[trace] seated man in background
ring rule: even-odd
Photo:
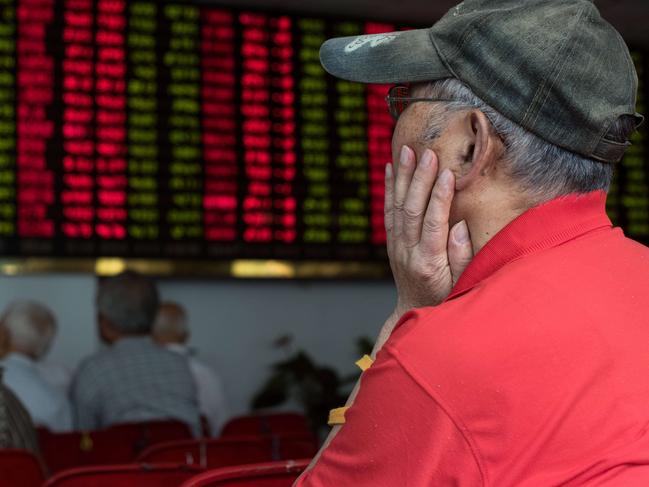
[[[11,390],[4,385],[1,379],[2,373],[0,370],[0,449],[20,449],[27,450],[36,455],[39,455],[38,443],[35,429],[28,412]]]
[[[153,329],[153,337],[156,342],[170,350],[187,358],[197,388],[200,413],[207,418],[212,435],[218,435],[227,415],[227,409],[222,381],[214,371],[208,366],[192,356],[193,352],[187,345],[190,334],[187,321],[187,314],[182,306],[173,302],[163,302],[160,307]]]
[[[96,301],[99,333],[102,340],[108,347],[85,359],[80,366],[72,386],[72,397],[76,412],[76,425],[78,429],[87,430],[98,429],[121,423],[171,419],[179,420],[190,426],[194,434],[199,434],[200,428],[196,389],[187,361],[182,357],[154,344],[150,335],[159,304],[158,292],[154,283],[134,272],[126,272],[100,282]]]
[[[15,301],[8,306],[0,321],[0,354],[4,371],[4,381],[7,387],[12,390],[26,408],[35,424],[57,432],[70,430],[72,426],[72,416],[71,407],[65,393],[51,385],[42,375],[37,362],[48,350],[54,336],[56,328],[55,318],[49,309],[39,303],[31,301]]]

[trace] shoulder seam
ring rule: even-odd
[[[451,414],[451,408],[446,405],[444,401],[419,378],[417,373],[405,364],[398,351],[391,346],[387,344],[382,348],[395,359],[401,367],[413,380],[417,385],[423,389],[440,408],[444,413],[453,423],[455,427],[460,433],[469,447],[473,456],[481,476],[483,486],[488,485],[486,471],[478,449],[468,429],[457,415]]]

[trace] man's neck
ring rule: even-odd
[[[499,198],[489,198],[488,202],[480,202],[480,204],[476,204],[472,216],[466,220],[469,230],[475,256],[491,239],[511,222],[528,210],[532,206],[518,203],[513,199],[503,198],[501,194]]]
[[[151,340],[151,336],[147,334],[118,334],[114,339],[112,343],[116,343],[126,341],[144,341]]]

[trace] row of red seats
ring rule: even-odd
[[[232,419],[224,428],[220,438],[193,439],[185,424],[173,421],[159,421],[119,425],[100,431],[57,434],[44,430],[39,431],[40,448],[47,466],[42,466],[36,458],[25,452],[8,450],[0,451],[0,486],[9,485],[36,487],[42,484],[46,469],[51,473],[61,472],[52,479],[86,479],[80,485],[95,486],[112,484],[101,483],[107,478],[117,479],[123,476],[144,475],[151,479],[164,477],[168,480],[164,485],[180,485],[180,481],[208,469],[247,464],[262,464],[276,467],[287,463],[274,464],[266,462],[299,458],[310,458],[317,452],[317,441],[308,428],[304,416],[292,413],[249,416]],[[90,483],[88,476],[100,479]]]
[[[155,462],[168,461],[214,467],[293,458],[305,458],[313,455],[317,448],[317,442],[302,415],[294,413],[248,416],[231,419],[224,427],[220,438],[193,440],[189,429],[184,423],[173,421],[158,421],[118,425],[101,431],[61,433],[52,433],[46,430],[39,430],[39,441],[43,458],[51,473],[79,466],[129,463],[135,461]],[[206,462],[202,457],[208,453],[210,461]],[[215,464],[217,458],[222,459]]]
[[[212,468],[249,463],[255,463],[298,458],[306,458],[314,456],[317,450],[317,445],[312,436],[298,433],[281,435],[262,436],[234,436],[211,439],[189,440],[183,440],[160,443],[152,446],[140,454],[136,460],[140,463],[182,463]]]
[[[308,460],[285,461],[234,466],[206,471],[204,467],[196,465],[161,464],[133,464],[76,468],[60,472],[46,481],[40,464],[34,455],[22,450],[0,450],[0,463],[11,466],[11,468],[0,468],[0,485],[29,487],[104,487],[179,487],[289,487],[308,464]]]
[[[184,423],[173,421],[152,421],[152,422],[117,425],[104,430],[84,432],[53,433],[46,429],[38,429],[38,437],[41,454],[46,465],[51,473],[78,466],[128,463],[134,461],[140,453],[151,445],[163,442],[191,438],[191,431]]]

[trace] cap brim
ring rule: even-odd
[[[446,78],[453,76],[440,57],[431,39],[428,28],[387,33],[335,38],[327,40],[320,48],[320,60],[325,70],[334,76],[347,80],[365,83],[390,84],[397,83],[429,81]]]
[[[636,124],[636,130],[643,126],[645,122],[645,117],[642,115],[638,113],[635,113],[634,116]]]

